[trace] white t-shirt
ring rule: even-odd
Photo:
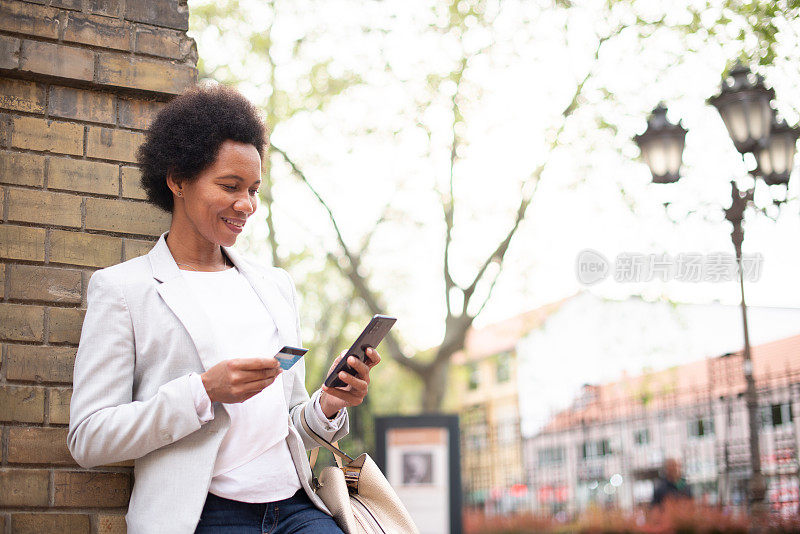
[[[283,376],[279,375],[273,383],[256,395],[241,403],[224,404],[231,420],[231,425],[220,446],[209,491],[218,496],[244,502],[271,502],[291,497],[301,486],[286,440],[288,432],[288,410],[283,393]],[[206,370],[223,360],[245,357],[273,357],[281,347],[276,326],[267,309],[245,277],[235,268],[216,272],[180,271],[210,319],[216,347],[216,361],[203,361]],[[210,400],[198,375],[193,375],[191,382],[200,421],[204,423],[213,418]],[[343,411],[330,423],[330,427],[340,427],[344,420]],[[315,409],[327,420],[316,402]]]

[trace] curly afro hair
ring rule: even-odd
[[[142,171],[141,182],[150,202],[168,212],[173,212],[173,197],[166,180],[168,172],[172,172],[174,177],[181,180],[194,180],[200,172],[213,163],[223,142],[229,140],[254,145],[262,159],[267,141],[267,132],[257,108],[235,89],[220,85],[207,86],[195,86],[172,100],[157,114],[146,135],[145,141],[138,150],[138,160]]]

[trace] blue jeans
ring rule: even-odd
[[[269,503],[247,503],[223,498],[209,493],[206,500],[195,534],[344,534],[331,517],[318,509],[301,489],[290,498]]]

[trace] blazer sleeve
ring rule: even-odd
[[[152,398],[142,401],[132,400],[135,365],[135,351],[133,325],[121,287],[98,270],[91,277],[87,293],[87,308],[74,368],[74,387],[70,405],[70,419],[68,435],[68,448],[78,464],[86,468],[139,458],[150,452],[180,439],[201,427],[193,401],[188,374],[163,384]]]
[[[305,386],[305,363],[302,358],[294,367],[292,373],[294,382],[292,386],[289,408],[290,416],[294,427],[300,435],[307,451],[319,447],[319,443],[306,433],[300,419],[303,407],[308,404],[309,408],[306,412],[306,416],[309,427],[316,433],[329,441],[337,441],[349,434],[349,415],[345,408],[345,418],[341,427],[335,431],[327,430],[326,423],[319,418],[311,403],[321,394],[321,389],[316,390],[310,397]],[[285,277],[291,292],[291,299],[295,315],[297,342],[301,342],[298,298],[295,286],[289,274],[285,270],[280,270]]]

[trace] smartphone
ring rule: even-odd
[[[308,349],[288,346],[284,346],[275,356],[282,370],[288,370],[307,353]]]
[[[381,315],[375,315],[325,380],[324,385],[334,388],[340,388],[348,386],[338,376],[339,371],[344,371],[354,376],[357,374],[347,362],[348,357],[353,356],[364,362],[368,359],[365,352],[368,347],[376,348],[396,322],[397,318]]]

